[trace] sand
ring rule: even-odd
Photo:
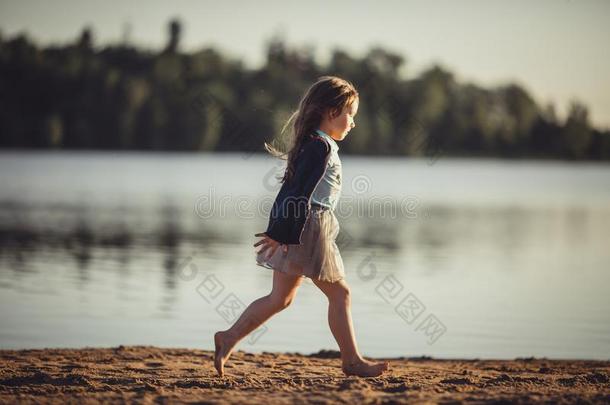
[[[225,367],[225,378],[218,377],[213,365],[213,352],[204,350],[161,348],[146,346],[121,346],[112,348],[0,350],[0,403],[164,403],[253,403],[286,404],[310,402],[319,403],[452,403],[461,402],[478,403],[537,402],[560,403],[610,403],[610,361],[564,360],[529,358],[510,360],[443,360],[427,358],[407,358],[389,359],[391,370],[377,378],[344,377],[337,351],[323,351],[310,355],[294,353],[269,353],[255,354],[236,350]]]

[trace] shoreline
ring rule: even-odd
[[[0,403],[132,402],[139,403],[167,402],[180,403],[199,401],[210,403],[282,403],[305,402],[328,403],[344,402],[355,403],[410,403],[456,401],[479,403],[517,402],[610,403],[610,360],[565,360],[529,357],[510,360],[478,359],[437,359],[426,356],[416,357],[374,358],[390,361],[390,370],[381,376],[372,378],[344,377],[338,351],[324,350],[311,354],[265,352],[255,354],[236,349],[225,366],[225,377],[218,377],[213,364],[213,351],[181,348],[160,348],[152,346],[120,346],[108,348],[81,348],[0,350]]]

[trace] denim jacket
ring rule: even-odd
[[[324,175],[331,153],[331,145],[325,138],[312,133],[304,138],[303,143],[295,160],[293,176],[289,182],[284,182],[281,187],[271,209],[267,230],[264,232],[267,236],[283,244],[301,244],[301,237],[307,217],[311,208],[311,198],[313,191]]]

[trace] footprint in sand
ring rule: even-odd
[[[148,367],[155,367],[153,368],[164,367],[165,365],[165,363],[161,362],[148,362],[144,364]]]

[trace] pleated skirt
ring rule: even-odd
[[[329,282],[335,282],[345,278],[343,262],[336,241],[340,228],[338,220],[332,210],[313,205],[304,224],[300,245],[288,245],[288,252],[284,253],[281,247],[277,249],[271,257],[265,257],[269,254],[270,249],[262,253],[256,252],[256,265],[293,275]]]

